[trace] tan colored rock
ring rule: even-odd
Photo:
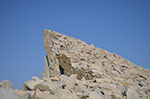
[[[60,81],[60,78],[57,76],[53,77],[51,77],[51,80],[54,81]]]
[[[137,94],[137,89],[134,87],[130,86],[127,91],[127,99],[140,99],[138,92]]]
[[[45,68],[48,68],[44,70],[43,74],[47,75],[49,75],[44,77],[57,76],[63,74],[69,76],[72,74],[77,74],[77,79],[82,79],[83,76],[86,79],[93,79],[93,77],[101,78],[103,75],[113,75],[114,77],[119,75],[125,79],[131,79],[133,78],[129,75],[133,73],[132,69],[133,69],[138,73],[140,72],[139,78],[140,77],[146,80],[145,78],[148,78],[149,75],[146,73],[146,74],[143,72],[148,72],[150,71],[146,71],[142,72],[141,69],[137,69],[135,64],[134,64],[131,62],[126,60],[120,56],[109,52],[105,50],[99,48],[95,48],[93,45],[89,45],[82,41],[77,39],[72,38],[57,32],[49,30],[44,30],[44,45],[46,49],[47,54],[46,63],[47,64]],[[139,81],[138,78],[137,81]]]
[[[90,92],[89,94],[89,98],[87,99],[104,99],[102,96],[94,92]]]
[[[58,99],[81,99],[77,97],[74,91],[70,91],[66,89],[64,89],[58,88],[57,92],[54,94],[56,95]]]
[[[32,79],[36,81],[41,79],[37,77],[32,77]]]
[[[51,78],[43,78],[42,80],[46,82],[51,82],[52,81]]]
[[[38,89],[42,91],[47,91],[51,94],[55,94],[55,92],[57,89],[58,88],[62,88],[65,84],[66,83],[59,81],[61,82],[54,81],[52,82],[44,82],[40,83],[35,86],[35,89]]]
[[[30,91],[24,91],[18,90],[14,90],[15,93],[20,96],[24,97],[24,99],[32,99],[32,94],[34,94]]]
[[[57,96],[52,95],[48,94],[46,94],[38,89],[37,88],[34,94],[32,99],[58,99]]]
[[[44,72],[42,74],[42,79],[47,78],[51,77],[50,76],[51,68],[50,70],[50,65],[48,59],[48,57],[46,56],[44,57],[45,63]]]
[[[5,81],[0,82],[0,87],[6,88],[9,89],[13,89],[12,83],[8,80],[3,80]]]
[[[57,86],[55,82],[55,84],[53,83],[47,82],[43,82],[41,83],[36,85],[35,88],[36,89],[38,89],[42,91],[47,91],[52,94],[54,94],[55,89]]]
[[[35,80],[37,81],[33,80],[30,80],[24,83],[24,85],[23,90],[26,91],[31,91],[35,90],[35,87],[36,85],[41,83],[45,81],[41,80]]]
[[[12,89],[4,88],[1,87],[0,90],[0,99],[25,99],[25,98],[16,94]]]
[[[65,75],[61,75],[60,78],[61,81],[65,81],[66,82],[69,78],[69,77]]]
[[[143,69],[142,67],[138,67],[131,62],[118,55],[107,51],[100,48],[96,48],[93,44],[89,45],[82,41],[62,34],[54,31],[48,30],[44,30],[44,45],[46,49],[47,56],[45,56],[45,67],[43,72],[42,77],[43,82],[35,85],[33,84],[26,84],[29,86],[26,89],[33,90],[39,89],[39,93],[48,95],[57,96],[57,98],[66,99],[66,97],[70,97],[68,99],[84,98],[88,98],[88,94],[90,99],[97,99],[95,98],[102,99],[126,99],[139,98],[144,97],[149,98],[149,92],[148,87],[150,84],[150,70]],[[36,78],[33,78],[34,81],[40,81]],[[132,93],[137,93],[134,95],[130,94]]]
[[[66,82],[66,88],[70,90],[74,88],[76,82],[77,76],[77,74],[72,74]]]

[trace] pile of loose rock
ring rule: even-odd
[[[66,36],[54,31],[48,30],[44,30],[44,45],[46,49],[47,55],[45,58],[45,66],[43,74],[41,79],[37,77],[32,77],[33,80],[28,81],[24,83],[23,90],[14,90],[10,81],[4,81],[0,83],[0,97],[4,97],[1,99],[150,99],[150,69],[144,69],[140,66],[137,66],[131,62],[125,59],[120,56],[102,49],[94,47],[94,45],[89,45],[84,42],[83,41]]]

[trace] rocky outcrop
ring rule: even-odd
[[[150,99],[150,69],[145,69],[140,66],[136,66],[136,65],[120,56],[102,49],[94,47],[94,45],[89,45],[81,40],[70,37],[54,31],[48,30],[44,30],[44,45],[46,49],[47,55],[43,58],[45,58],[45,64],[44,71],[42,74],[42,78],[34,77],[30,80],[24,83],[23,90],[14,90],[12,86],[11,82],[7,81],[0,82],[0,98],[4,96],[4,99],[10,98],[5,94],[8,93],[8,96],[16,97],[11,99]]]
[[[80,40],[76,39],[66,36],[54,31],[48,30],[44,30],[44,45],[46,49],[47,55],[46,59],[45,57],[46,62],[47,62],[45,66],[46,68],[44,72],[45,74],[49,73],[49,77],[55,76],[63,74],[69,76],[72,74],[77,74],[77,78],[81,80],[83,76],[86,79],[101,78],[107,76],[112,77],[110,76],[124,78],[122,79],[127,80],[129,79],[137,81],[138,80],[147,80],[150,75],[147,70],[144,69],[139,66],[137,66],[131,62],[125,59],[120,56],[113,53],[108,52],[105,50],[98,48],[94,47],[94,45],[89,45],[84,42]],[[136,76],[135,78],[131,76],[132,75]],[[44,76],[42,77],[48,77],[46,76],[48,75]]]
[[[138,98],[142,98],[149,97],[149,94],[146,94],[149,86],[150,85],[149,80],[150,82],[150,71],[146,69],[144,69],[140,66],[136,66],[136,65],[120,56],[102,49],[94,47],[94,45],[89,45],[81,40],[72,38],[57,32],[49,30],[44,30],[44,45],[46,49],[47,55],[45,63],[45,68],[49,68],[50,69],[45,69],[43,74],[48,74],[48,76],[42,76],[42,78],[50,78],[54,76],[58,76],[63,75],[70,76],[76,74],[77,74],[77,78],[80,82],[83,78],[85,83],[87,84],[82,84],[91,88],[89,91],[90,93],[90,90],[98,90],[100,91],[103,98],[109,97],[122,98],[127,98],[129,99],[134,97]],[[87,95],[93,95],[94,93],[89,94],[89,92]],[[136,93],[133,96],[132,93]]]

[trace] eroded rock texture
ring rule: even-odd
[[[78,79],[80,79],[83,77],[85,77],[87,79],[93,79],[93,77],[97,78],[101,78],[106,76],[113,77],[111,76],[116,77],[116,76],[124,79],[127,80],[131,79],[135,81],[149,79],[149,71],[144,69],[139,66],[137,66],[134,64],[118,55],[108,52],[105,50],[98,48],[94,47],[94,45],[89,45],[84,42],[80,40],[76,39],[66,36],[54,31],[48,30],[44,30],[44,46],[45,46],[48,58],[47,62],[49,69],[50,70],[45,72],[49,72],[49,77],[52,76],[59,75],[63,74],[69,76],[72,74],[78,74]],[[132,77],[132,75],[136,75],[136,78]]]
[[[69,37],[51,30],[44,30],[44,45],[46,49],[47,55],[45,58],[45,66],[44,71],[42,75],[42,79],[36,77],[32,77],[33,80],[30,80],[24,83],[23,90],[17,90],[13,89],[11,82],[7,80],[0,82],[0,98],[7,99],[150,99],[150,70],[142,68],[141,66],[137,66],[131,62],[125,59],[120,56],[102,49],[94,47],[94,45],[89,45],[84,42],[80,40]]]
[[[85,79],[85,81],[91,81],[96,82],[91,84],[91,89],[94,85],[92,87],[92,84],[97,84],[97,90],[101,89],[100,93],[102,94],[100,95],[109,94],[104,97],[108,99],[112,97],[115,99],[126,98],[131,99],[132,97],[141,98],[149,97],[150,77],[150,70],[146,69],[144,69],[140,66],[137,66],[131,62],[125,59],[120,56],[102,49],[94,47],[94,45],[89,45],[81,40],[72,38],[57,32],[49,30],[44,30],[44,45],[46,49],[47,54],[46,63],[47,61],[45,68],[46,68],[43,73],[42,78],[44,79],[48,77],[49,78],[56,76],[64,75],[69,76],[73,74],[77,74],[77,78],[78,80]],[[48,76],[43,74],[45,74],[48,73]],[[133,96],[132,93],[136,93]],[[146,94],[142,95],[144,94],[142,93],[148,93]]]

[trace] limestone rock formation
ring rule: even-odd
[[[72,38],[57,32],[49,30],[44,30],[44,45],[46,49],[47,55],[45,59],[45,69],[43,74],[48,74],[45,76],[43,75],[42,78],[50,78],[54,76],[58,76],[63,75],[70,76],[74,74],[77,74],[77,80],[82,81],[82,79],[85,79],[84,83],[85,83],[86,80],[86,83],[87,84],[82,84],[91,88],[85,88],[88,93],[87,96],[90,97],[94,94],[93,93],[89,94],[91,90],[98,90],[104,98],[113,97],[120,99],[118,98],[127,98],[129,99],[134,97],[139,98],[147,98],[150,96],[149,94],[150,88],[149,90],[150,80],[150,70],[146,69],[144,69],[140,66],[136,66],[136,65],[120,56],[102,49],[94,47],[94,45],[89,45],[81,40]],[[134,90],[132,89],[134,86]]]
[[[13,89],[11,82],[7,80],[0,82],[0,99],[15,99],[150,99],[150,69],[145,69],[140,66],[136,66],[136,65],[120,56],[102,49],[94,47],[94,45],[89,45],[81,40],[70,37],[54,31],[48,30],[44,30],[44,45],[46,49],[47,55],[43,58],[45,58],[45,64],[44,71],[42,74],[42,78],[34,77],[30,80],[24,83],[23,90],[18,90]]]

